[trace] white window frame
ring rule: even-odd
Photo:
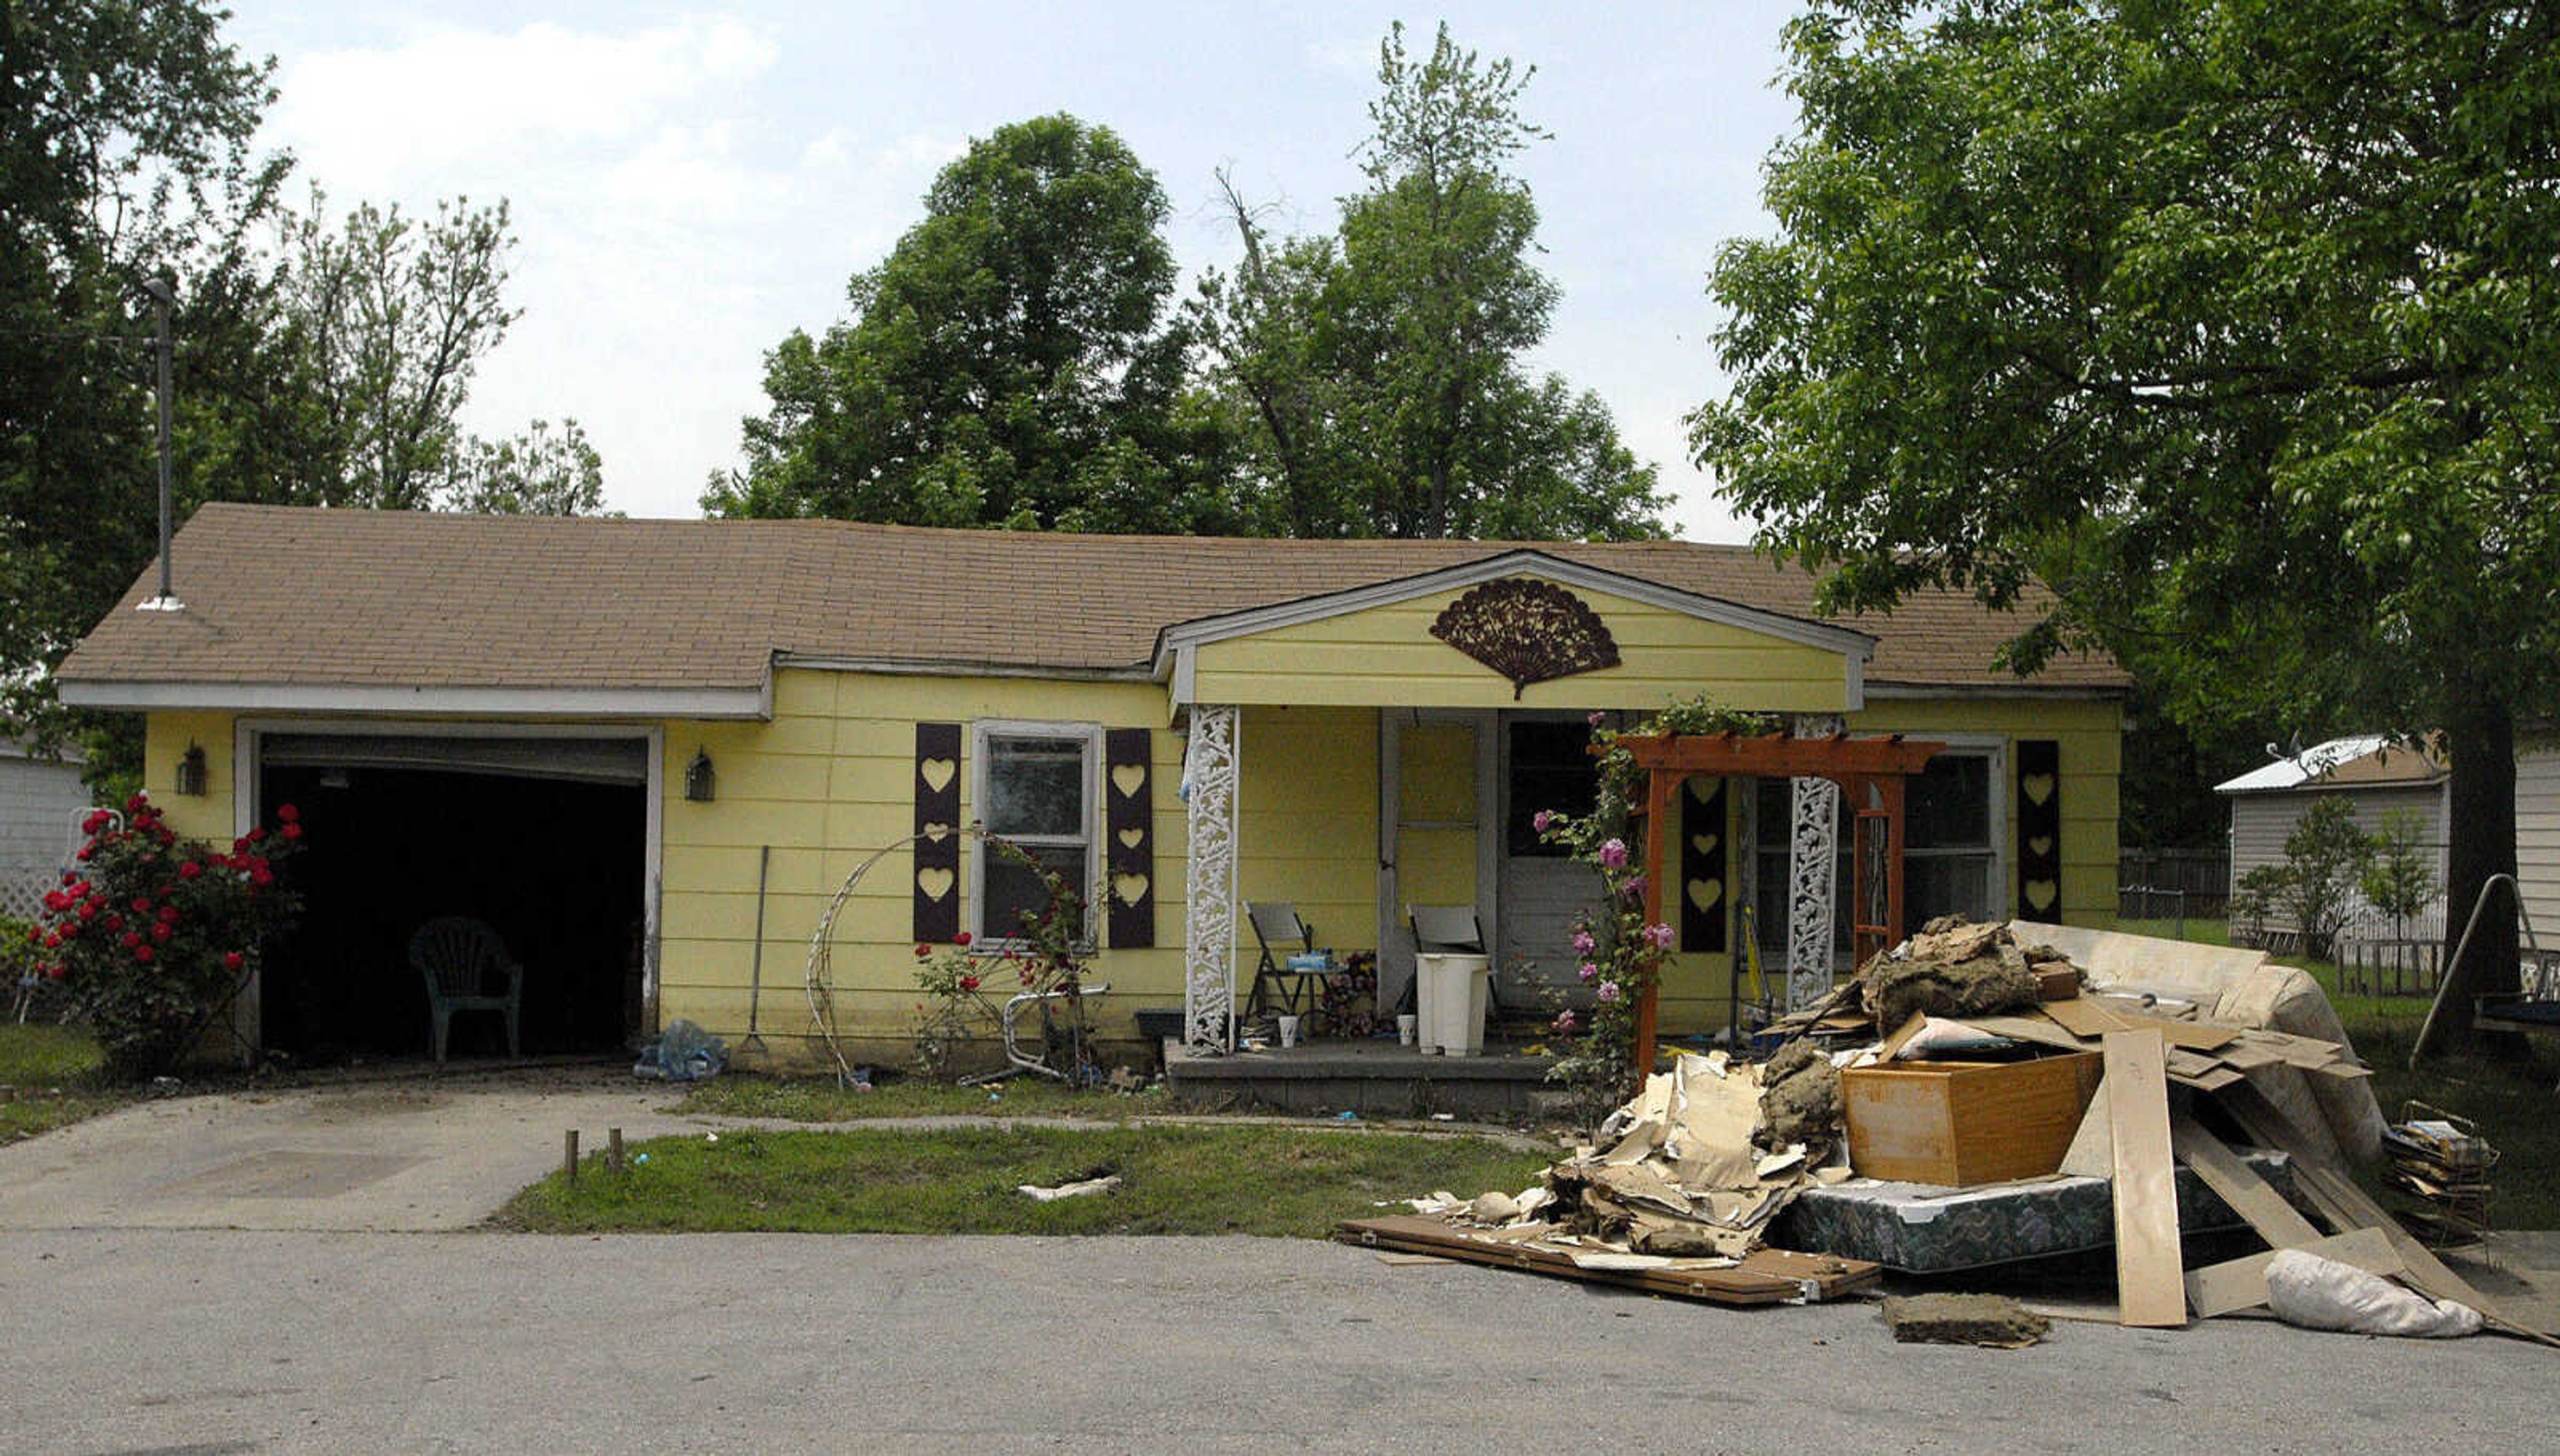
[[[1096,723],[1008,720],[980,720],[973,723],[970,746],[972,817],[983,826],[989,804],[993,743],[1003,739],[1074,739],[1082,744],[1083,844],[1085,856],[1083,932],[1075,944],[1080,952],[1090,953],[1098,943],[1096,920],[1103,911],[1101,880],[1103,863],[1102,726]],[[996,933],[986,925],[986,856],[991,850],[983,837],[972,841],[967,855],[966,921],[974,951],[991,955],[1022,945],[1021,936],[1011,927]],[[1003,836],[1027,847],[1055,846],[1075,843],[1063,836]]]
[[[2003,921],[2010,916],[2010,859],[2007,843],[2008,802],[2015,791],[2008,781],[2007,738],[2000,734],[1915,731],[1909,735],[1944,742],[1940,756],[1987,758],[1986,787],[1988,798],[1987,830],[1990,865],[1987,881],[1988,901],[1978,912],[1987,919]],[[1985,849],[1966,847],[1917,849],[1910,846],[1906,805],[1905,860],[1979,858]],[[1917,921],[1905,927],[1906,933],[1917,930]]]

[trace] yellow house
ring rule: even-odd
[[[926,828],[986,823],[1089,889],[1107,1031],[1130,1036],[1137,1007],[1186,1006],[1195,1036],[1216,1036],[1254,962],[1244,904],[1289,899],[1337,949],[1377,948],[1387,998],[1410,976],[1409,906],[1473,904],[1499,960],[1568,985],[1570,922],[1593,883],[1526,828],[1531,814],[1587,794],[1589,716],[1637,717],[1697,693],[1819,732],[1901,733],[1945,743],[1909,797],[1908,918],[1953,911],[2104,922],[2113,912],[2122,673],[2104,659],[2068,658],[2024,681],[1990,666],[2015,624],[1951,595],[1853,625],[1813,614],[1813,578],[1734,548],[1666,543],[1306,542],[967,533],[827,522],[670,522],[469,517],[211,505],[174,542],[175,610],[144,609],[157,584],[149,570],[63,665],[65,702],[147,715],[146,787],[183,833],[227,839],[294,802],[307,829],[302,928],[268,956],[238,1015],[249,1040],[294,1052],[411,1052],[425,1043],[425,998],[402,947],[424,918],[460,912],[494,924],[527,967],[526,1051],[604,1050],[680,1017],[735,1041],[753,1029],[781,1060],[816,1054],[819,1007],[858,1053],[896,1060],[912,1036],[917,944],[1001,940],[1033,881],[965,835],[930,837],[866,874],[835,922],[824,998],[803,984],[813,931],[855,865]],[[1695,783],[1681,804],[1680,947],[1663,996],[1668,1031],[1719,1026],[1746,925],[1769,961],[1828,964],[1836,953],[1823,801],[1776,780]]]

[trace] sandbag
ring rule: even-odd
[[[2297,1249],[2277,1251],[2265,1270],[2271,1310],[2287,1322],[2306,1328],[2384,1336],[2451,1338],[2476,1334],[2481,1327],[2481,1314],[2456,1301],[2436,1301],[2354,1266]]]

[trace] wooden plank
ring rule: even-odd
[[[1880,1281],[1881,1266],[1866,1261],[1762,1248],[1726,1268],[1696,1267],[1716,1260],[1676,1261],[1665,1267],[1633,1269],[1580,1268],[1566,1250],[1532,1243],[1506,1243],[1420,1215],[1392,1215],[1376,1218],[1346,1220],[1337,1225],[1336,1239],[1362,1246],[1432,1254],[1453,1259],[1734,1306],[1831,1300],[1858,1292]]]
[[[2176,1116],[2170,1122],[2172,1150],[2200,1180],[2236,1212],[2272,1248],[2301,1247],[2320,1240],[2322,1233],[2221,1141],[2190,1117]]]
[[[2108,1179],[2113,1177],[2113,1146],[2110,1131],[2111,1118],[2107,1086],[2102,1078],[2058,1171],[2064,1175]]]
[[[2164,1042],[2156,1030],[2109,1031],[2102,1040],[2113,1146],[2113,1193],[2120,1319],[2128,1327],[2182,1327],[2186,1321],[2166,1091]]]
[[[2267,1303],[2266,1269],[2278,1250],[2272,1249],[2189,1272],[2185,1278],[2188,1301],[2196,1317],[2210,1319]],[[2385,1276],[2401,1275],[2406,1266],[2382,1228],[2359,1228],[2343,1234],[2320,1238],[2299,1247],[2308,1252]]]
[[[2244,1073],[2216,1064],[2199,1071],[2171,1073],[2170,1079],[2180,1085],[2208,1092],[2217,1092],[2245,1081]]]
[[[2044,1015],[2074,1035],[2086,1039],[2102,1038],[2107,1032],[2124,1030],[2124,1023],[2117,1015],[2087,997],[2043,1003],[2041,1009]]]

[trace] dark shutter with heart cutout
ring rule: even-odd
[[[961,725],[946,723],[917,723],[913,786],[915,842],[913,849],[913,937],[920,943],[948,943],[957,939],[960,923],[959,874],[961,837],[959,833]]]
[[[2058,739],[2017,740],[2018,771],[2015,822],[2016,826],[2017,899],[2020,918],[2059,924],[2063,910],[2059,888],[2061,876],[2061,825]]]
[[[1147,728],[1113,728],[1105,733],[1106,863],[1105,890],[1109,944],[1115,948],[1146,948],[1155,945],[1156,919],[1153,893],[1152,735]]]
[[[1692,777],[1683,781],[1679,894],[1680,945],[1687,952],[1721,953],[1727,949],[1727,908],[1724,898],[1727,858],[1726,779]]]

